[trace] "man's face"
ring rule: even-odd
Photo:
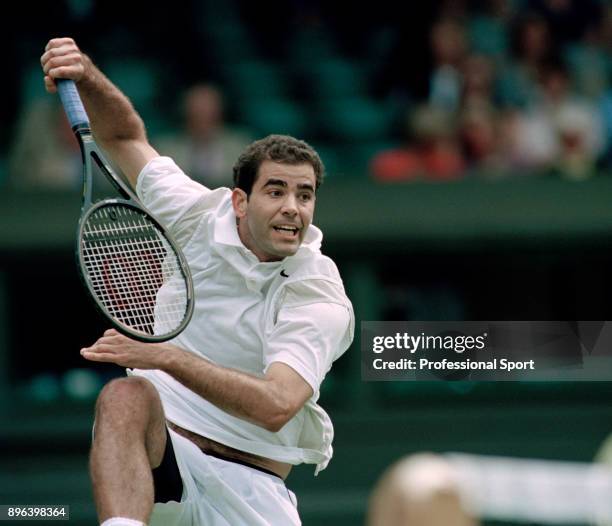
[[[289,165],[267,160],[261,164],[248,200],[245,192],[239,189],[233,191],[232,199],[236,215],[239,220],[239,234],[242,241],[261,261],[277,261],[296,253],[303,240],[307,230],[312,221],[315,203],[315,187],[316,179],[313,167],[309,164]]]

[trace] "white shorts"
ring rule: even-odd
[[[219,459],[203,453],[197,446],[187,439],[170,430],[170,435],[177,463],[183,482],[183,493],[181,502],[156,503],[148,526],[289,526],[301,524],[297,510],[297,503],[295,495],[287,489],[282,479],[243,465]]]

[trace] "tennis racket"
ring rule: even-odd
[[[99,310],[119,332],[138,340],[148,342],[162,342],[177,336],[188,325],[193,312],[193,284],[187,263],[180,249],[167,231],[142,204],[132,191],[111,168],[93,139],[88,118],[74,82],[65,79],[56,81],[62,104],[80,146],[83,163],[83,198],[78,230],[76,252],[79,271],[85,285]],[[123,198],[92,201],[93,170],[95,166],[105,175]]]

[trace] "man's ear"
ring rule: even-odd
[[[238,219],[245,217],[247,212],[248,198],[247,194],[242,189],[236,188],[232,192],[232,203],[235,214]]]

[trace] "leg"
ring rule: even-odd
[[[90,469],[96,506],[100,522],[112,517],[120,516],[134,519],[146,523],[152,510],[154,493],[151,469],[157,467],[161,462],[166,443],[165,417],[159,396],[155,388],[148,380],[138,377],[130,377],[115,380],[106,385],[100,394],[96,408],[95,434],[90,457]]]

